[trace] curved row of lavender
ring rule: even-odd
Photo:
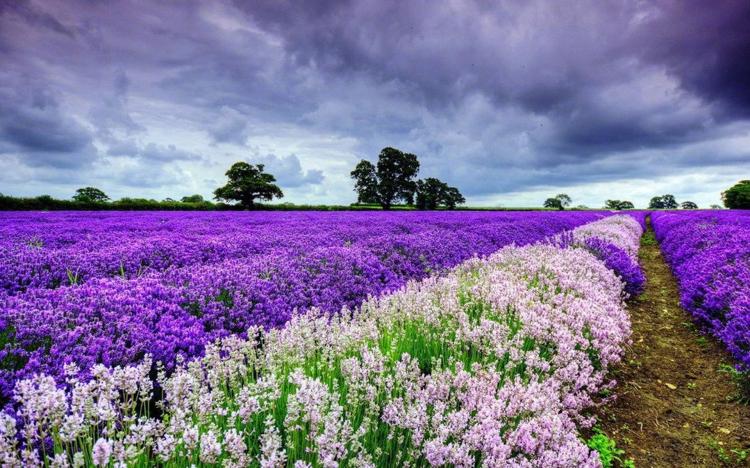
[[[653,227],[663,253],[679,282],[682,306],[687,310],[705,327],[713,332],[727,347],[740,363],[740,370],[750,372],[750,211],[721,211],[656,212],[651,215]]]
[[[508,244],[525,245],[601,217],[603,213],[581,212],[551,213],[518,212],[450,213],[22,213],[0,214],[0,232],[4,233],[0,271],[7,292],[0,299],[0,397],[8,398],[16,380],[42,371],[63,382],[65,365],[74,361],[85,374],[97,363],[112,366],[136,363],[148,353],[171,369],[177,357],[201,356],[206,344],[218,338],[245,332],[250,326],[277,327],[287,322],[295,311],[315,307],[328,313],[359,305],[364,299],[397,289],[410,280],[423,278],[432,273],[444,271],[475,255],[487,255]],[[67,283],[58,281],[71,275],[75,280]]]
[[[40,375],[19,382],[15,390],[18,413],[0,415],[0,457],[6,464],[109,465],[145,466],[156,463],[166,466],[327,466],[435,466],[600,467],[599,456],[582,442],[577,429],[593,422],[584,412],[596,404],[601,392],[615,383],[607,380],[608,367],[620,360],[631,330],[624,302],[623,282],[579,241],[564,249],[550,243],[504,248],[485,259],[472,258],[447,274],[412,283],[393,294],[368,300],[357,310],[331,316],[315,309],[294,317],[283,329],[250,328],[247,340],[233,335],[208,345],[204,358],[179,364],[170,376],[160,373],[161,415],[148,416],[153,390],[151,357],[136,366],[112,369],[96,364],[91,379],[81,379],[75,365],[66,366],[68,387],[57,386],[54,377]],[[574,234],[579,240],[604,239],[634,258],[641,227],[630,217],[612,216],[580,228]]]
[[[640,238],[645,229],[645,216],[640,211],[626,215],[613,217],[605,223],[590,223],[551,237],[548,241],[552,244],[562,248],[575,247],[586,249],[600,260],[624,282],[624,291],[627,297],[636,297],[644,291],[646,280],[644,273],[638,261],[637,254],[640,244]]]

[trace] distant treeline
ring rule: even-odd
[[[185,202],[173,200],[166,200],[160,201],[152,199],[134,198],[124,198],[109,202],[91,202],[57,199],[47,195],[32,197],[17,197],[0,194],[0,211],[60,211],[65,210],[98,211],[114,210],[135,211],[161,210],[168,211],[240,211],[248,209],[240,205],[233,205],[208,201],[196,202]],[[279,204],[256,204],[252,210],[271,211],[381,211],[382,206],[374,204],[331,205],[301,205],[289,203]],[[456,207],[457,210],[515,211],[519,210],[530,211],[541,211],[546,209],[541,208],[479,207]],[[415,206],[395,205],[390,209],[406,211],[415,210]]]
[[[93,211],[104,210],[223,210],[236,209],[232,206],[221,203],[213,203],[209,201],[197,202],[184,202],[168,200],[162,201],[138,198],[124,198],[110,202],[92,202],[57,199],[47,195],[43,195],[35,197],[17,197],[5,195],[0,195],[0,210],[89,210]]]

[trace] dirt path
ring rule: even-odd
[[[645,293],[629,305],[633,326],[633,344],[620,368],[616,370],[618,400],[602,409],[600,416],[601,428],[617,442],[638,467],[750,466],[750,406],[742,405],[733,400],[737,393],[737,387],[728,375],[720,370],[721,364],[731,362],[730,357],[713,338],[700,335],[694,328],[687,312],[680,307],[677,284],[649,230],[643,238],[640,256],[648,282]]]

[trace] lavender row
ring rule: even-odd
[[[394,236],[425,235],[442,238],[457,232],[473,233],[477,253],[486,254],[510,243],[526,243],[595,219],[603,215],[587,212],[559,214],[535,213],[463,213],[458,217],[450,213],[327,213],[323,212],[295,213],[264,212],[258,213],[28,213],[0,213],[0,289],[11,295],[33,288],[51,288],[82,283],[95,278],[118,277],[131,279],[175,268],[215,263],[224,260],[282,251],[292,255],[309,250],[310,246],[335,247],[356,244],[372,239],[371,244],[386,243]]]
[[[729,211],[652,213],[652,223],[663,253],[679,282],[682,306],[687,310],[705,327],[713,332],[739,361],[744,371],[750,370],[750,286],[750,213],[746,211]]]
[[[324,213],[305,216],[286,230],[283,224],[273,233],[263,234],[288,247],[216,262],[169,268],[130,280],[119,278],[92,278],[82,284],[58,289],[35,288],[0,299],[0,390],[6,398],[16,380],[41,371],[63,381],[64,366],[74,361],[85,374],[97,363],[115,367],[135,363],[148,353],[171,369],[179,355],[186,358],[202,355],[205,344],[218,338],[245,332],[250,326],[278,327],[288,322],[294,312],[315,307],[325,312],[337,312],[343,307],[355,308],[369,296],[377,296],[403,286],[406,282],[444,271],[475,255],[486,255],[508,244],[525,245],[603,215],[593,213],[463,213],[362,214],[330,215]],[[332,246],[308,233],[322,231],[319,222],[332,228],[329,237],[341,245]],[[343,242],[342,236],[361,232],[362,236]],[[270,214],[251,214],[247,217],[263,219]],[[370,231],[392,234],[367,235]],[[212,221],[214,214],[204,214]]]
[[[614,216],[601,221],[591,223],[578,227],[571,231],[569,236],[566,232],[556,237],[560,243],[581,247],[586,249],[600,260],[624,282],[624,291],[627,297],[636,297],[644,291],[646,280],[643,270],[639,263],[637,254],[640,246],[640,239],[644,231],[645,217],[642,212],[634,212],[624,216]]]
[[[0,414],[0,459],[9,464],[168,466],[426,466],[602,466],[598,455],[583,443],[577,429],[593,424],[586,411],[600,403],[600,394],[615,383],[608,380],[608,369],[620,360],[631,330],[622,298],[622,281],[578,241],[565,249],[549,244],[505,248],[485,259],[471,259],[445,275],[412,282],[394,294],[367,301],[357,310],[332,317],[315,309],[294,318],[283,329],[250,328],[247,339],[229,337],[208,345],[204,358],[178,365],[169,377],[160,372],[161,414],[153,417],[146,411],[153,396],[152,359],[120,369],[95,365],[92,378],[82,376],[75,365],[66,366],[67,387],[59,387],[51,376],[39,375],[19,382],[13,394],[18,407],[14,414]],[[630,218],[612,217],[588,225],[579,237],[603,240],[625,252],[638,238],[640,227]]]

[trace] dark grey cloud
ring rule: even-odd
[[[26,21],[30,23],[66,36],[72,38],[76,35],[72,29],[62,23],[52,15],[34,6],[32,2],[28,0],[16,0],[14,1],[6,1],[0,2],[0,15],[13,13],[21,17]]]
[[[84,166],[92,162],[97,157],[91,131],[64,112],[55,96],[45,89],[23,89],[19,87],[14,91],[0,92],[0,152],[9,155],[18,155],[27,164],[34,166],[50,166],[60,168],[67,168]]]
[[[144,131],[144,127],[136,122],[130,114],[128,110],[128,92],[131,82],[126,73],[122,70],[118,68],[112,81],[112,87],[111,92],[107,93],[93,105],[89,113],[89,117],[98,130],[99,136],[105,140],[115,138],[114,133],[120,132],[129,135]]]
[[[750,2],[742,0],[728,0],[710,4],[697,0],[687,0],[678,2],[659,1],[659,11],[654,13],[654,18],[647,27],[647,33],[640,37],[639,44],[644,57],[658,64],[665,65],[672,74],[679,77],[682,85],[687,89],[710,101],[719,103],[726,112],[747,117],[750,113],[750,87],[747,82],[750,75],[750,26]]]

